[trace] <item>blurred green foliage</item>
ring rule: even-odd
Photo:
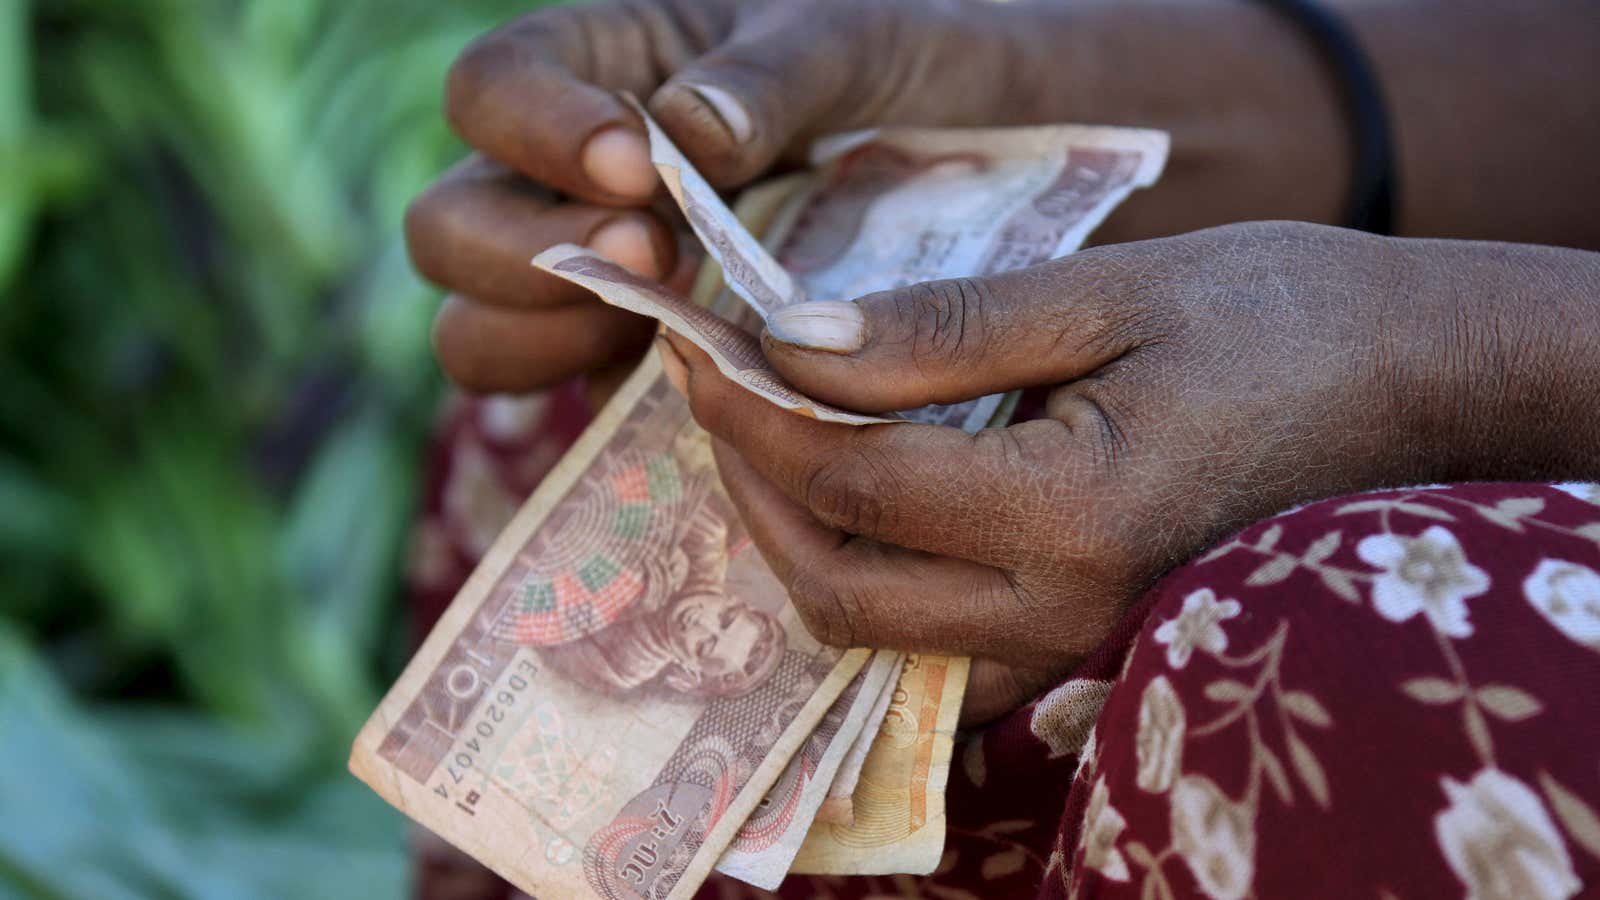
[[[396,897],[406,890],[402,821],[342,770],[350,739],[405,656],[398,588],[423,443],[439,387],[426,336],[437,297],[409,272],[397,227],[406,201],[460,152],[438,114],[447,63],[470,38],[531,4],[526,0],[0,0],[0,611],[0,896],[56,897]]]

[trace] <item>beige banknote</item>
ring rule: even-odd
[[[889,705],[899,687],[899,665],[897,665],[894,679],[885,684],[868,715],[867,724],[851,745],[834,776],[816,816],[817,821],[845,825],[853,824],[853,795],[864,763],[885,719]]]
[[[807,834],[840,763],[865,728],[873,711],[878,707],[877,698],[892,689],[898,677],[902,654],[880,650],[857,676],[791,760],[782,775],[741,828],[716,865],[718,871],[771,891],[779,886]]]
[[[945,790],[960,704],[965,689],[968,661],[962,658],[909,654],[883,722],[862,767],[854,792],[853,819],[848,825],[816,820],[789,869],[794,874],[927,874],[938,865],[945,841]]]

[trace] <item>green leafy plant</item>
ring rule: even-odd
[[[448,61],[472,37],[531,4],[498,0],[445,4],[415,0],[0,0],[0,598],[0,894],[45,897],[390,896],[404,892],[403,824],[342,771],[350,738],[404,658],[399,586],[423,446],[440,387],[426,337],[437,296],[411,274],[398,235],[407,200],[463,150],[446,131],[438,108]]]

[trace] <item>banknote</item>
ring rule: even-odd
[[[819,141],[812,155],[817,170],[801,215],[774,255],[768,253],[738,221],[661,129],[636,105],[649,130],[652,157],[665,184],[731,287],[764,320],[774,309],[812,299],[842,300],[925,280],[987,274],[1031,265],[1073,251],[1131,191],[1154,183],[1165,163],[1169,140],[1163,131],[1071,125],[996,129],[875,128]],[[622,271],[609,271],[574,247],[542,253],[534,265],[592,289],[605,301],[660,319],[705,350],[730,379],[785,408],[831,421],[873,425],[887,417],[855,415],[802,396],[767,367],[751,334],[708,313],[694,314]],[[958,404],[909,411],[899,418],[978,430],[989,422],[1003,399],[996,394]]]
[[[355,742],[351,769],[388,800],[535,896],[678,897],[692,892],[870,654],[824,647],[809,637],[776,579],[754,551],[715,475],[707,436],[693,424],[685,404],[650,359],[633,376],[601,417],[507,528]]]
[[[846,825],[853,824],[853,795],[864,763],[885,719],[889,705],[898,688],[900,668],[904,661],[903,654],[895,669],[895,678],[885,684],[867,717],[867,724],[856,738],[842,760],[816,816],[817,821]]]
[[[649,280],[645,279],[585,248],[561,243],[542,252],[532,260],[536,267],[586,288],[612,304],[661,321],[671,330],[686,336],[708,353],[724,376],[783,408],[826,421],[857,424],[889,422],[893,419],[850,412],[811,398],[790,387],[767,363],[756,337],[739,326]]]
[[[893,687],[899,676],[902,654],[880,650],[855,678],[787,766],[783,774],[741,828],[717,864],[717,870],[767,890],[776,889],[788,871],[831,784],[837,768],[865,728],[873,711],[878,707],[877,698]]]
[[[793,860],[790,871],[797,874],[925,874],[934,870],[942,855],[945,838],[945,791],[955,731],[969,663],[963,658],[908,654],[882,724],[863,765],[854,792],[852,821],[848,825],[817,820]]]
[[[708,444],[651,356],[639,368],[502,534],[356,740],[350,768],[388,800],[536,897],[687,897],[743,834],[788,849],[826,795],[823,761],[837,770],[870,724],[865,675],[871,651],[824,648],[809,638],[772,573],[753,551],[711,465]],[[691,216],[741,306],[718,305],[719,320],[749,338],[763,312],[813,297],[845,297],[928,278],[995,270],[1054,256],[1143,177],[1165,143],[1116,141],[1112,130],[1063,149],[1054,168],[1025,174],[1024,156],[960,136],[885,132],[858,135],[825,146],[820,170],[790,187],[769,254],[679,156],[662,176],[679,201],[705,199]],[[810,827],[795,859],[822,871],[884,871],[856,853],[865,844],[896,865],[921,866],[930,846],[941,845],[948,735],[965,685],[966,661],[920,656],[914,678],[908,665],[859,770],[855,824],[842,832]],[[991,421],[998,400],[913,411],[907,417],[976,429]],[[969,212],[1009,223],[970,228],[939,210],[959,196]],[[984,206],[975,193],[1007,191],[1022,204]],[[782,827],[766,827],[768,811],[789,806],[796,812]],[[933,206],[916,217],[906,204],[920,194]],[[750,876],[770,881],[774,856]],[[641,285],[605,269],[607,284]],[[1037,149],[1050,144],[1042,132],[1023,136]],[[1031,192],[1017,185],[1051,179]],[[640,290],[657,310],[666,302]]]

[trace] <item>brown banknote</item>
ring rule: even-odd
[[[870,655],[865,651],[838,652],[810,642],[775,580],[749,546],[708,461],[705,441],[651,359],[646,361],[502,535],[356,741],[351,768],[390,801],[536,896],[675,897],[690,894],[747,824],[759,833],[763,806],[815,795],[831,779],[794,758],[837,758],[860,732],[817,727],[833,709],[843,722],[864,706],[865,681],[851,702],[837,704]],[[798,302],[841,280],[871,291],[927,277],[954,276],[971,240],[946,241],[879,213],[902,203],[909,183],[937,194],[940,167],[870,135],[835,144],[833,161],[782,207],[790,227],[775,256],[790,281],[787,286],[733,237],[722,255],[744,292],[771,302]],[[919,826],[894,840],[923,841],[943,820],[926,801],[944,782],[924,774],[905,794]],[[1102,199],[1130,189],[1132,178],[1096,186],[1081,178],[1060,197],[1087,210],[1073,221],[1104,214]],[[933,700],[934,720],[957,713],[965,663],[951,660]],[[980,428],[993,414],[975,406],[914,412],[914,417]],[[1004,153],[989,161],[953,161],[951,173],[1003,169]],[[1018,233],[1046,241],[1051,231],[1017,210]],[[725,207],[709,208],[700,218],[729,235]],[[785,842],[810,822],[797,814],[779,831]],[[1002,235],[985,252],[1022,259]],[[750,325],[725,307],[720,311],[748,333]],[[869,752],[860,773],[864,786],[875,755]],[[679,176],[680,194],[700,188]]]
[[[731,287],[764,320],[774,309],[811,300],[850,300],[869,293],[926,280],[987,274],[1027,266],[1076,250],[1092,230],[1133,190],[1153,184],[1164,166],[1168,143],[1165,133],[1151,130],[1070,125],[999,129],[877,129],[821,140],[812,155],[816,173],[802,212],[775,254],[769,253],[738,221],[660,128],[635,104],[649,131],[652,158],[665,184]],[[730,379],[787,409],[831,421],[873,425],[886,418],[849,413],[800,395],[767,367],[749,330],[674,301],[667,293],[614,267],[607,269],[589,252],[566,246],[539,255],[534,265],[587,287],[607,302],[660,319],[705,350]],[[1003,398],[994,396],[907,412],[900,418],[977,430],[990,423]]]

